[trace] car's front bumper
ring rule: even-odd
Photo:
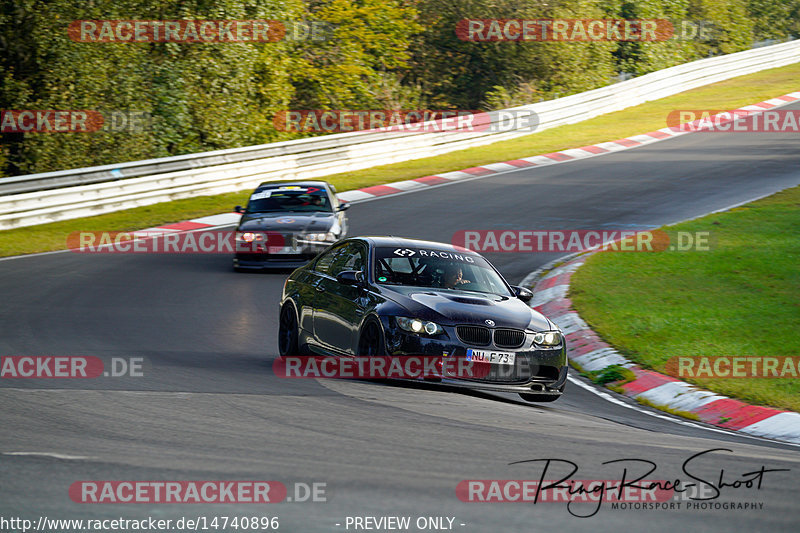
[[[251,251],[235,253],[233,260],[233,267],[243,270],[248,269],[252,270],[298,268],[306,264],[329,246],[331,242],[319,242],[321,243],[306,244],[293,248],[288,248],[277,250],[270,252],[263,251],[251,252]]]
[[[493,344],[486,346],[474,346],[461,342],[455,333],[455,328],[444,326],[445,334],[434,337],[415,335],[397,327],[392,319],[385,318],[383,322],[388,356],[422,355],[427,356],[440,356],[445,363],[441,383],[467,388],[505,392],[547,394],[560,395],[567,379],[568,367],[566,344],[564,339],[559,347],[552,349],[538,349],[526,341],[521,347],[514,349],[498,347]],[[507,352],[513,352],[515,356],[515,365],[503,365],[491,363],[474,363],[478,365],[488,365],[480,368],[480,372],[465,373],[457,370],[460,366],[455,362],[465,359],[469,348],[477,350]],[[448,368],[456,370],[448,373]]]

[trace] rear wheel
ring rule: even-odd
[[[285,304],[281,310],[279,322],[279,331],[278,336],[279,350],[280,356],[287,356],[298,355],[299,351],[298,342],[298,326],[296,316],[291,305]]]

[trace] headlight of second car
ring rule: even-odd
[[[264,240],[264,234],[259,232],[245,232],[237,231],[234,239],[238,242],[242,242],[249,243]]]
[[[535,345],[546,347],[553,347],[561,345],[561,332],[553,330],[555,331],[547,331],[535,333],[533,337],[533,341]]]
[[[444,332],[443,328],[434,322],[414,318],[400,317],[396,317],[397,324],[402,329],[417,334],[437,335]]]
[[[314,242],[328,243],[337,241],[337,236],[332,232],[327,232],[325,233],[312,233],[300,234],[299,238],[303,240]]]

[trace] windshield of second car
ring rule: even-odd
[[[396,285],[508,295],[509,291],[502,279],[486,260],[474,254],[406,247],[397,248],[381,247],[375,251],[375,279],[379,284]]]
[[[250,197],[246,211],[248,213],[285,212],[332,212],[331,204],[326,191],[318,187],[303,187],[292,186],[286,187],[262,189],[255,192]]]

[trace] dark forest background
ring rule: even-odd
[[[147,113],[152,119],[145,131],[68,134],[3,134],[0,149],[0,176],[33,173],[252,145],[299,137],[276,130],[271,121],[276,111],[287,109],[496,109],[565,96],[696,59],[748,49],[756,44],[800,36],[800,3],[796,0],[545,0],[181,0],[166,4],[161,0],[0,0],[0,109],[65,109],[128,110]],[[71,21],[92,19],[275,19],[288,22],[310,20],[326,22],[333,31],[326,41],[298,40],[253,44],[179,44],[175,43],[89,44],[71,41],[66,30]],[[454,28],[462,18],[657,18],[702,21],[712,38],[704,40],[674,40],[650,43],[600,43],[578,42],[475,43],[458,40]]]

